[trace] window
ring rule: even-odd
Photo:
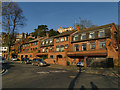
[[[45,49],[43,47],[42,52],[45,52]]]
[[[60,50],[62,52],[64,52],[64,47],[65,46],[61,45]]]
[[[59,51],[59,46],[56,46],[56,51]]]
[[[100,41],[100,48],[106,48],[106,42],[104,41]]]
[[[51,60],[53,57],[53,55],[50,55]]]
[[[86,51],[86,43],[83,43],[82,46],[82,51]]]
[[[65,48],[68,48],[68,44],[67,45],[66,43]]]
[[[94,38],[94,32],[92,32],[89,34],[89,38]]]
[[[90,49],[95,49],[95,42],[91,42],[90,45]]]
[[[36,44],[37,46],[37,41]]]
[[[48,48],[46,48],[46,52],[48,52]]]
[[[105,36],[105,34],[104,30],[100,30],[102,31],[99,31],[99,37],[101,37]]]
[[[50,44],[51,43],[54,41],[50,40]]]
[[[20,58],[20,55],[18,55],[18,58]]]
[[[59,42],[59,38],[56,38],[56,42]]]
[[[81,40],[87,39],[86,38],[86,34],[82,34],[81,36]]]
[[[34,48],[33,49],[34,51]]]
[[[65,41],[64,40],[64,37],[61,37],[61,42]]]
[[[65,41],[68,41],[68,36],[65,36]]]
[[[47,39],[46,44],[48,44],[48,40]]]
[[[37,47],[34,49],[37,50]]]
[[[32,57],[32,55],[29,56]]]
[[[79,51],[79,45],[77,44],[74,45],[74,50],[77,51]]]
[[[32,47],[32,42],[31,45]]]
[[[42,44],[44,45],[45,42],[43,40]]]
[[[31,50],[32,52],[32,47]]]
[[[40,50],[38,50],[38,53],[40,53]]]
[[[73,39],[74,39],[74,41],[78,40],[78,35],[75,35]]]
[[[52,47],[52,45],[50,48],[51,51]]]

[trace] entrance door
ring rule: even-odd
[[[57,65],[58,63],[59,58],[62,58],[62,55],[57,55]]]

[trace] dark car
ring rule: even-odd
[[[36,58],[32,60],[32,65],[42,66],[46,66],[48,64],[42,59],[38,59]]]
[[[31,60],[28,58],[22,58],[21,63],[30,64],[31,64]]]

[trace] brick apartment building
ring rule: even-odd
[[[18,54],[17,57],[20,59],[24,57],[27,57],[31,59],[36,58],[41,58],[46,57],[45,61],[48,63],[56,64],[65,65],[69,62],[70,65],[76,65],[77,62],[82,61],[85,63],[85,67],[89,66],[93,61],[99,61],[113,59],[113,60],[118,59],[118,37],[118,33],[114,23],[111,23],[111,24],[90,28],[88,28],[80,30],[78,26],[73,30],[67,31],[55,36],[49,37],[48,33],[46,36],[47,37],[38,37],[38,38],[27,42],[23,44],[22,43],[21,50]]]

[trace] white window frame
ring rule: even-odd
[[[105,30],[100,30],[99,33],[99,37],[101,37],[105,36]],[[101,31],[102,32],[104,32],[104,35],[100,36]]]
[[[42,52],[45,52],[45,48],[44,49],[43,47]]]
[[[42,44],[44,45],[45,43],[43,40]]]
[[[69,40],[68,36],[65,36],[65,41],[67,41]],[[67,39],[68,37],[68,40]]]
[[[90,32],[89,34],[89,38],[94,38],[95,36],[94,32]],[[93,33],[94,37],[91,36]]]
[[[54,40],[50,40],[50,43],[54,42],[52,41]]]
[[[68,44],[67,45],[66,43],[65,48],[68,48]]]
[[[84,34],[81,34],[81,40],[85,40],[83,38],[83,36],[86,36],[86,33],[82,33]]]
[[[75,35],[73,40],[76,41],[78,40],[75,40],[75,37],[79,38],[78,37],[78,35]]]
[[[48,40],[47,39],[46,44],[48,44]]]
[[[100,48],[106,48],[106,41],[100,41]],[[101,47],[101,43],[105,42],[103,43],[105,43],[105,47]]]
[[[59,42],[59,38],[56,38],[56,42]]]
[[[56,51],[59,52],[59,49],[60,47],[57,48],[56,46]]]
[[[64,37],[61,37],[61,42],[65,41],[64,40]]]

